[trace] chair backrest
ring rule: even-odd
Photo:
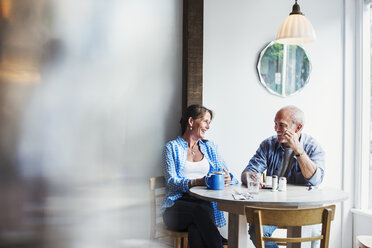
[[[276,242],[281,245],[284,245],[288,243],[296,243],[313,241],[317,240],[321,240],[321,248],[328,247],[329,243],[330,225],[331,221],[334,219],[335,205],[321,207],[297,209],[298,208],[275,208],[253,207],[249,206],[245,207],[247,222],[255,225],[257,248],[264,248],[264,241],[269,241]],[[262,230],[262,225],[278,226],[280,228],[295,227],[297,226],[314,225],[317,224],[322,224],[322,230],[321,235],[313,237],[289,237],[285,238],[265,237]]]
[[[160,219],[162,218],[162,213],[161,215],[160,207],[165,196],[165,178],[162,176],[157,176],[159,177],[154,177],[150,178],[150,194],[151,216],[151,223],[150,238],[154,240],[156,233],[155,226],[159,220]]]

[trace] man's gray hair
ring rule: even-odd
[[[297,107],[293,105],[289,105],[280,109],[279,111],[286,110],[290,110],[291,112],[291,118],[294,124],[296,124],[296,125],[300,123],[303,127],[305,123],[305,121],[304,112],[300,109]]]

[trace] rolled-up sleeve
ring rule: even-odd
[[[320,184],[323,180],[324,176],[325,164],[325,153],[323,149],[318,145],[314,145],[316,146],[311,147],[312,149],[308,151],[307,152],[307,153],[309,157],[317,167],[317,168],[314,174],[311,178],[307,180],[310,185],[316,186]]]
[[[174,155],[179,152],[177,150],[173,151],[172,148],[171,144],[167,144],[165,147],[164,151],[162,167],[164,178],[165,176],[166,184],[170,191],[182,193],[189,192],[188,182],[191,181],[188,179],[179,177],[176,170],[176,163],[177,163],[176,159]]]

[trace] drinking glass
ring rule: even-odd
[[[260,188],[261,174],[259,173],[249,172],[246,174],[247,178],[247,184],[248,192],[254,194],[258,194]]]

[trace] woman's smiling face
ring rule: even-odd
[[[193,120],[192,126],[192,130],[195,136],[196,136],[201,139],[204,139],[205,136],[210,127],[211,117],[210,113],[207,110],[203,116],[195,120]]]

